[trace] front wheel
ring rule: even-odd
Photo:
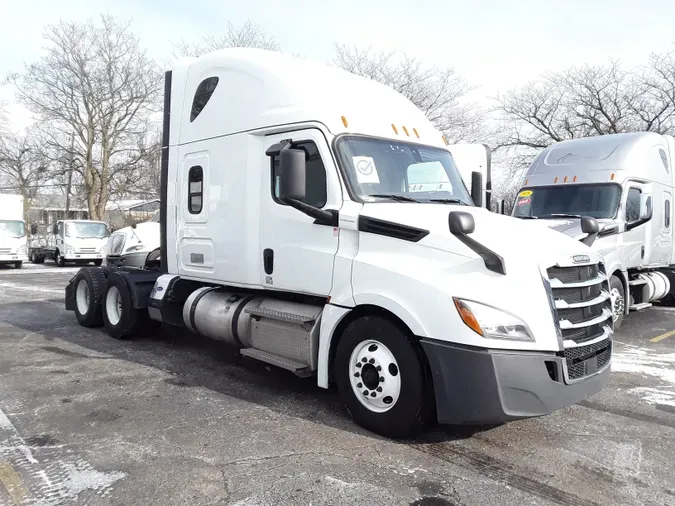
[[[94,262],[93,262],[95,266],[101,266],[102,264],[102,259],[96,259],[98,260],[94,260]]]
[[[337,347],[334,365],[334,372],[339,391],[346,406],[355,421],[367,429],[387,437],[396,438],[411,436],[421,427],[426,419],[429,406],[428,390],[424,374],[423,357],[403,331],[391,322],[381,317],[362,317],[351,323],[341,337]]]
[[[22,261],[19,261],[14,263],[15,268],[18,269],[22,268]]]
[[[612,315],[615,330],[621,327],[625,314],[625,309],[626,299],[623,284],[617,275],[612,275],[610,279],[610,295],[612,306]]]
[[[55,259],[55,263],[56,263],[58,267],[64,267],[65,265],[65,260],[63,256],[61,255],[59,251],[57,251],[56,254]]]

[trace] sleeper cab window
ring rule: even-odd
[[[189,169],[188,176],[188,210],[190,214],[197,214],[201,213],[203,205],[203,170],[201,166],[194,166]]]
[[[209,77],[201,82],[197,88],[192,104],[190,118],[190,122],[193,122],[200,114],[212,96],[219,82],[219,77]]]
[[[671,221],[670,212],[670,200],[666,199],[665,202],[665,207],[664,220],[665,228],[669,228],[670,226],[670,219]]]
[[[327,194],[326,171],[316,144],[312,141],[303,141],[299,142],[293,142],[292,148],[305,151],[306,167],[305,175],[306,187],[305,198],[303,202],[319,209],[324,207],[327,202]],[[274,200],[278,203],[284,205],[279,199],[279,156],[273,157],[272,174],[272,192]]]

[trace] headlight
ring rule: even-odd
[[[73,251],[73,247],[71,245],[67,244],[65,249],[66,253],[72,253]]]
[[[464,323],[470,328],[480,335],[486,338],[507,340],[524,341],[534,341],[534,337],[525,323],[519,318],[512,314],[484,304],[476,302],[453,298],[456,307]]]
[[[143,250],[144,249],[144,245],[143,244],[139,244],[134,246],[129,247],[126,251],[126,253]]]

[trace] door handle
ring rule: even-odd
[[[274,253],[272,249],[267,248],[263,252],[263,261],[265,273],[270,276],[273,272],[274,264]]]

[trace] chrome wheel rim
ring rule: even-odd
[[[383,413],[390,410],[396,404],[401,392],[401,376],[397,362],[392,352],[380,342],[375,340],[366,340],[357,345],[350,356],[349,365],[350,382],[355,396],[368,410],[378,413]]]
[[[625,303],[624,299],[617,288],[613,288],[610,292],[610,297],[612,305],[613,318],[613,322],[615,322],[624,314],[625,308]]]
[[[88,313],[89,307],[89,289],[86,280],[81,279],[78,284],[76,288],[76,303],[78,311],[82,316]]]
[[[111,286],[108,290],[106,296],[106,314],[109,322],[113,325],[117,325],[121,319],[122,311],[122,297],[117,287]]]

